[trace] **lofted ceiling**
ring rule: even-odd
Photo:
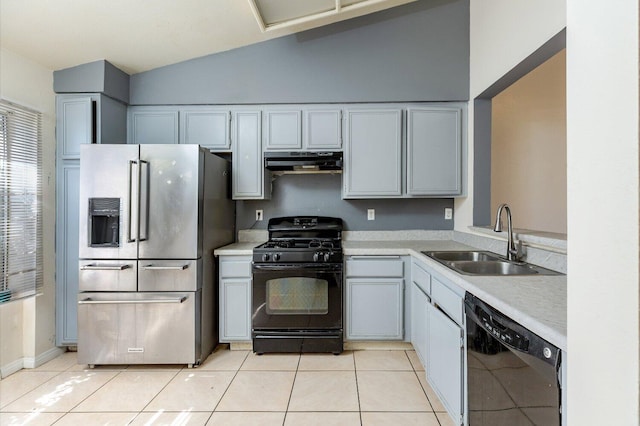
[[[98,60],[105,59],[129,74],[133,74],[194,58],[228,50],[374,12],[407,3],[416,0],[369,0],[359,1],[358,7],[340,9],[338,0],[337,11],[304,17],[266,30],[254,14],[255,4],[250,0],[0,0],[0,46],[53,70],[57,70]],[[308,0],[285,0],[279,2],[297,6]]]

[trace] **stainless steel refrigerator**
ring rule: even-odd
[[[91,365],[104,364],[178,364],[199,365],[217,344],[217,279],[213,250],[234,240],[235,207],[229,193],[229,166],[227,161],[196,145],[82,145],[80,160],[80,196],[78,330],[78,362]]]

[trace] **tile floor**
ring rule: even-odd
[[[93,369],[77,364],[75,352],[68,352],[38,368],[22,370],[0,381],[0,425],[246,425],[302,425],[306,426],[321,425],[415,425],[432,426],[453,424],[425,379],[424,371],[414,351],[378,350],[346,351],[338,356],[327,354],[266,354],[261,357],[247,351],[230,351],[220,347],[199,368],[191,369],[180,366],[100,366]]]

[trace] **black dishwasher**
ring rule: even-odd
[[[495,426],[541,425],[548,426],[560,425],[560,390],[558,378],[560,363],[560,350],[535,334],[531,332],[468,292],[465,296],[467,347],[468,420],[470,426],[488,425]]]

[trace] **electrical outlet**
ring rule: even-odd
[[[256,221],[262,221],[263,219],[263,211],[262,209],[258,209],[257,211],[256,209]]]
[[[375,209],[368,209],[367,212],[367,219],[371,221],[374,220],[375,220]]]
[[[453,209],[451,208],[445,208],[444,211],[444,219],[447,220],[451,220],[453,216]]]

